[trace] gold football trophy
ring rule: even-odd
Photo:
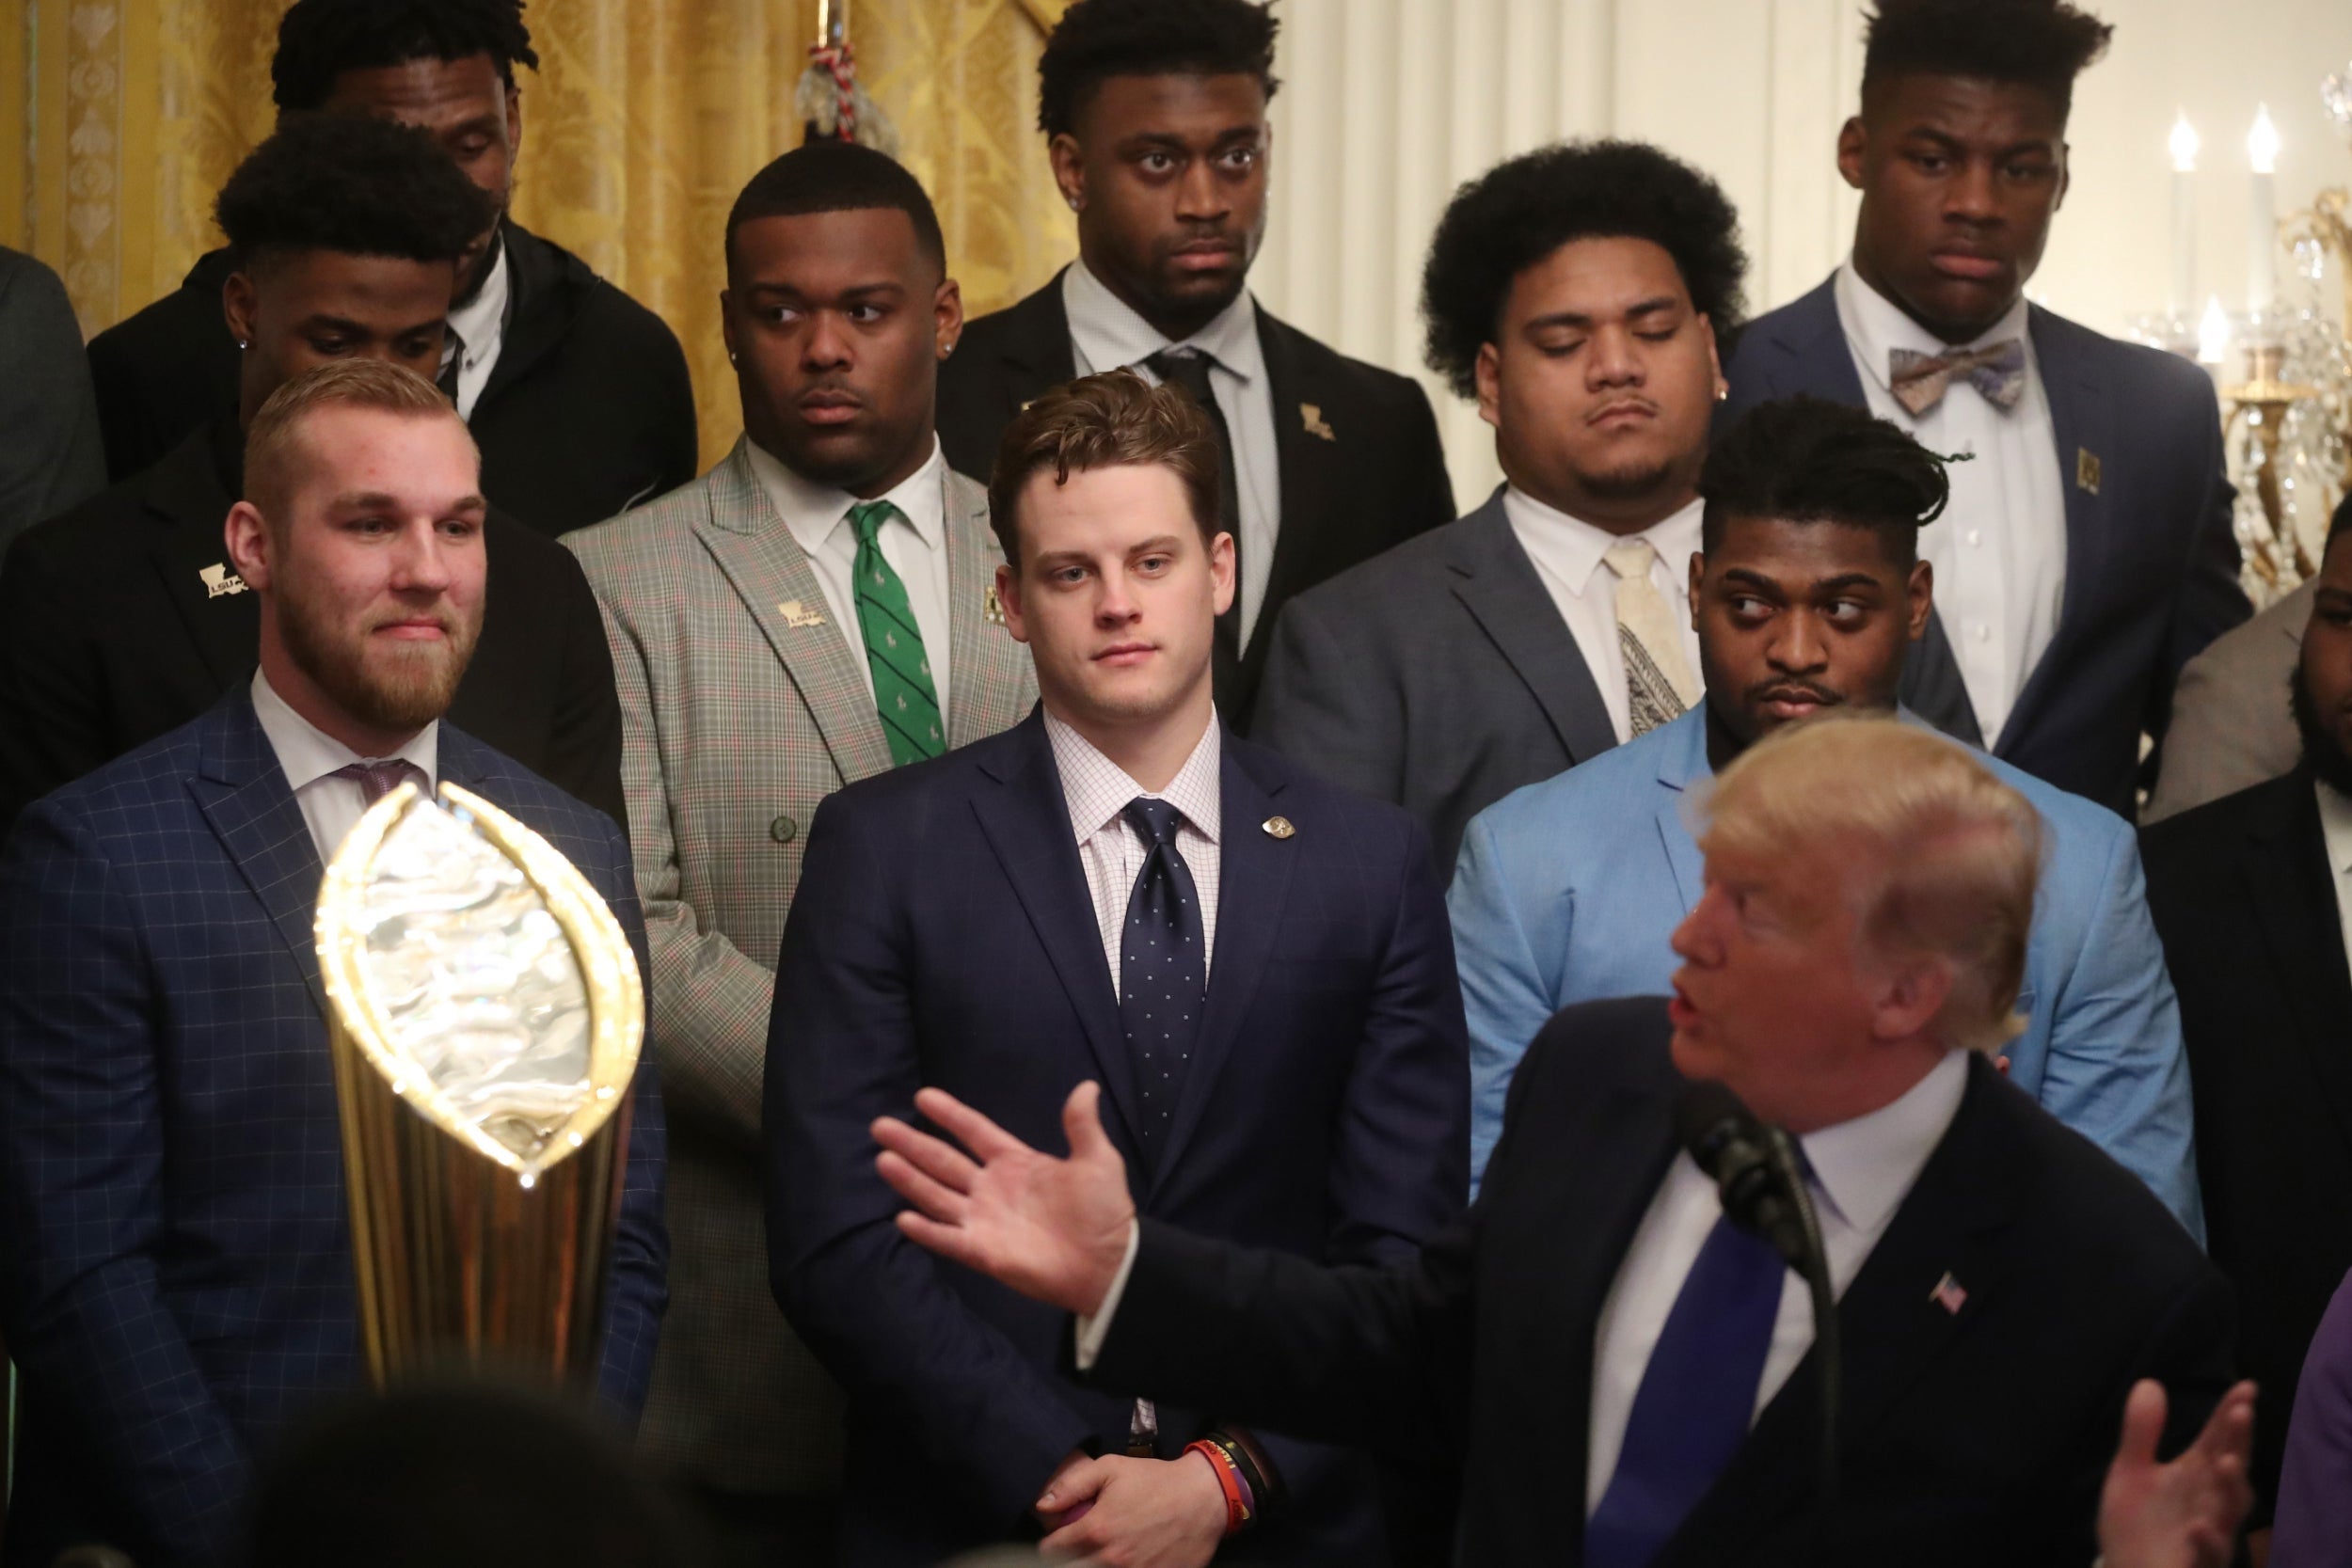
[[[644,1031],[644,996],[634,957],[618,921],[578,870],[541,836],[472,793],[445,783],[438,803],[405,784],[369,810],[334,856],[321,887],[315,927],[338,1095],[363,1349],[377,1386],[417,1371],[484,1367],[554,1386],[593,1380],[626,1160],[630,1086]]]

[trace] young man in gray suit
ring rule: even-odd
[[[878,151],[818,142],[779,157],[747,184],[728,218],[723,327],[740,394],[746,436],[711,472],[648,507],[569,537],[605,610],[625,714],[624,770],[634,857],[650,935],[654,1017],[676,1108],[670,1219],[677,1241],[673,1306],[642,1433],[646,1450],[693,1489],[749,1561],[830,1561],[840,1459],[841,1395],[789,1331],[769,1291],[758,1170],[761,1093],[775,956],[802,867],[805,828],[822,799],[847,784],[1009,728],[1037,697],[1029,656],[1007,634],[990,591],[996,556],[982,488],[946,468],[934,430],[935,379],[962,325],[933,207],[914,177]]]
[[[1687,569],[1700,534],[1697,486],[1712,404],[1723,393],[1716,338],[1738,325],[1745,264],[1730,203],[1708,177],[1645,144],[1599,142],[1546,149],[1505,162],[1458,194],[1440,223],[1422,280],[1428,362],[1491,423],[1507,483],[1470,515],[1409,541],[1291,601],[1276,627],[1254,736],[1341,784],[1406,807],[1422,820],[1445,873],[1470,818],[1514,789],[1549,777],[1678,715],[1698,697]]]

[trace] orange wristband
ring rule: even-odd
[[[1226,1537],[1236,1534],[1250,1522],[1250,1512],[1244,1500],[1241,1480],[1231,1460],[1216,1444],[1201,1439],[1187,1445],[1184,1453],[1200,1453],[1209,1462],[1216,1475],[1226,1503],[1227,1513]]]

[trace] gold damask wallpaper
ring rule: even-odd
[[[817,24],[818,0],[532,0],[526,14],[543,67],[523,79],[523,142],[514,207],[519,221],[573,250],[670,323],[685,346],[694,375],[706,463],[723,452],[740,427],[717,322],[723,216],[741,182],[801,136],[790,98]],[[0,124],[22,129],[16,155],[0,143],[0,242],[38,254],[63,275],[87,333],[98,331],[175,286],[195,257],[218,243],[208,214],[217,185],[272,123],[267,63],[285,0],[13,0],[22,21],[0,26]],[[901,156],[934,196],[969,313],[994,309],[1037,286],[1075,250],[1070,215],[1057,198],[1034,122],[1035,66],[1044,31],[1065,0],[852,0],[850,22],[862,82],[898,129]]]

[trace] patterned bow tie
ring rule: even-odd
[[[2015,408],[2025,386],[2026,362],[2023,341],[2015,338],[1998,341],[1973,351],[1950,350],[1938,356],[1899,348],[1890,350],[1891,388],[1898,401],[1915,417],[1922,416],[1940,403],[1955,375],[1966,378],[1989,403],[2005,411]]]

